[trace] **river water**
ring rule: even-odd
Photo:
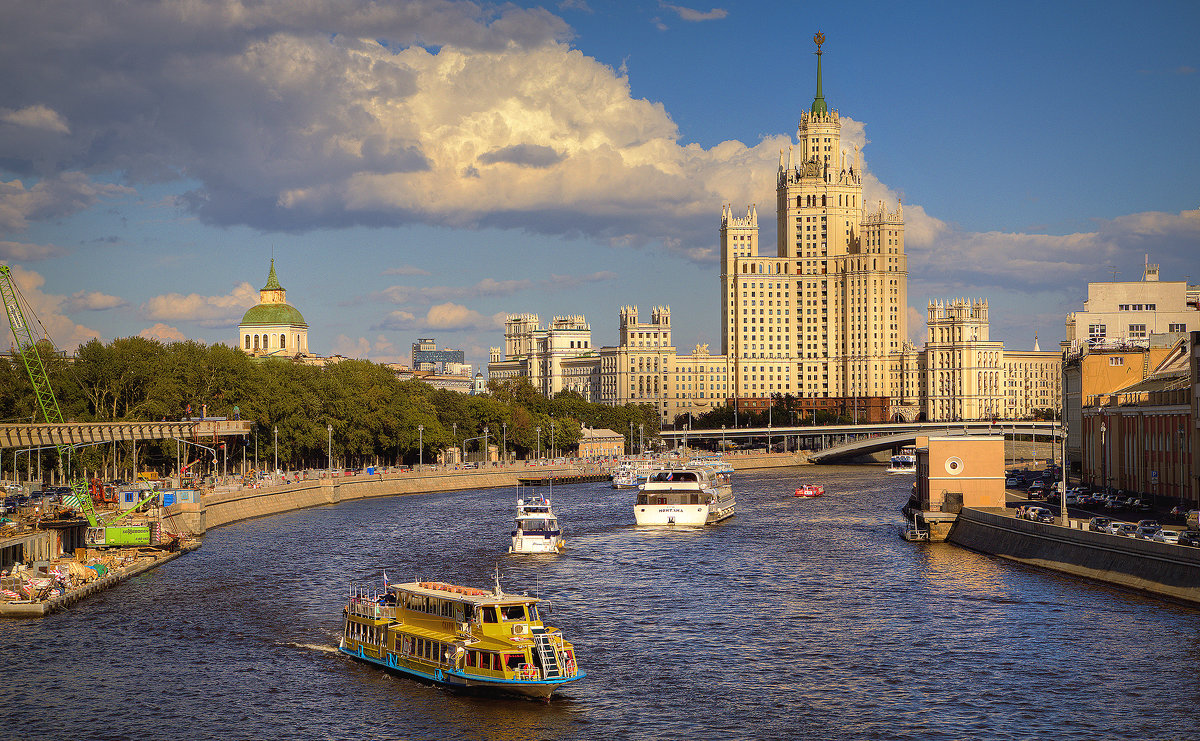
[[[705,530],[644,529],[633,526],[632,493],[594,484],[556,488],[553,502],[569,539],[561,556],[505,555],[515,491],[495,489],[350,502],[225,526],[208,534],[201,549],[47,619],[1,622],[0,738],[351,739],[791,739],[1065,739],[1191,737],[1200,706],[1200,614],[1197,610],[1006,562],[943,544],[909,544],[897,535],[911,479],[872,468],[817,467],[736,474],[737,517]],[[497,562],[506,591],[539,590],[554,603],[548,622],[564,629],[588,675],[545,703],[455,694],[342,657],[336,651],[342,597],[351,579],[405,581],[420,578],[488,587]],[[824,483],[826,497],[808,500],[790,496],[797,484]]]

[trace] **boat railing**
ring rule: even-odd
[[[394,606],[380,604],[376,601],[361,597],[351,597],[348,604],[348,611],[350,615],[371,619],[396,619],[396,610]]]

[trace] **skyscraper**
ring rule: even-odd
[[[777,256],[759,256],[757,209],[751,205],[745,217],[734,216],[731,207],[724,207],[720,229],[723,348],[734,368],[733,392],[736,397],[768,397],[774,393],[811,397],[901,396],[898,369],[906,335],[907,275],[902,208],[891,210],[881,202],[871,209],[863,202],[861,160],[856,147],[851,156],[841,145],[841,120],[837,111],[830,111],[824,97],[821,68],[823,35],[817,33],[817,91],[809,110],[801,113],[796,144],[780,154],[777,176]]]

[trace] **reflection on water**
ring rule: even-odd
[[[1138,738],[1189,724],[1200,695],[1195,670],[1200,612],[995,559],[944,544],[910,544],[896,534],[911,480],[870,468],[822,467],[735,475],[738,515],[711,528],[637,528],[633,523],[633,493],[596,484],[555,488],[555,508],[567,533],[567,550],[559,556],[508,555],[512,492],[508,488],[353,502],[235,524],[210,533],[202,549],[45,621],[0,624],[0,648],[7,658],[6,685],[40,701],[38,714],[11,702],[0,706],[0,728],[22,728],[21,737],[162,737],[164,728],[183,729],[190,738],[465,738],[478,739],[739,738]],[[457,694],[350,660],[336,652],[341,600],[351,581],[429,579],[487,587],[498,564],[506,590],[542,593],[554,603],[549,619],[573,640],[588,678],[570,686],[549,704]],[[825,485],[825,497],[801,500],[791,495],[805,481]],[[1156,702],[1166,686],[1178,702]]]

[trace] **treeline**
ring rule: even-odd
[[[167,343],[133,336],[104,343],[95,340],[83,345],[72,359],[39,347],[64,419],[78,421],[134,421],[177,420],[186,416],[235,417],[255,423],[251,437],[228,450],[231,470],[244,456],[252,461],[256,444],[263,469],[272,465],[277,427],[280,468],[325,468],[328,458],[327,441],[331,435],[334,465],[352,467],[375,464],[434,462],[439,452],[457,444],[469,455],[481,449],[484,427],[491,445],[506,443],[510,456],[520,458],[555,450],[561,455],[576,448],[583,426],[611,429],[627,437],[643,426],[647,440],[657,436],[658,420],[653,408],[647,405],[612,407],[589,403],[573,392],[549,399],[539,395],[525,378],[489,384],[489,394],[472,396],[435,388],[416,380],[399,381],[389,368],[369,361],[347,360],[316,368],[281,359],[253,359],[231,346],[190,341]],[[0,365],[0,418],[10,422],[44,422],[31,382],[19,355]],[[103,471],[115,466],[128,470],[129,444],[88,447],[74,453],[73,468]],[[172,440],[138,444],[138,465],[165,473],[175,468],[176,445]],[[43,452],[43,466],[54,466],[55,451]],[[11,472],[12,460],[4,460],[3,469]]]

